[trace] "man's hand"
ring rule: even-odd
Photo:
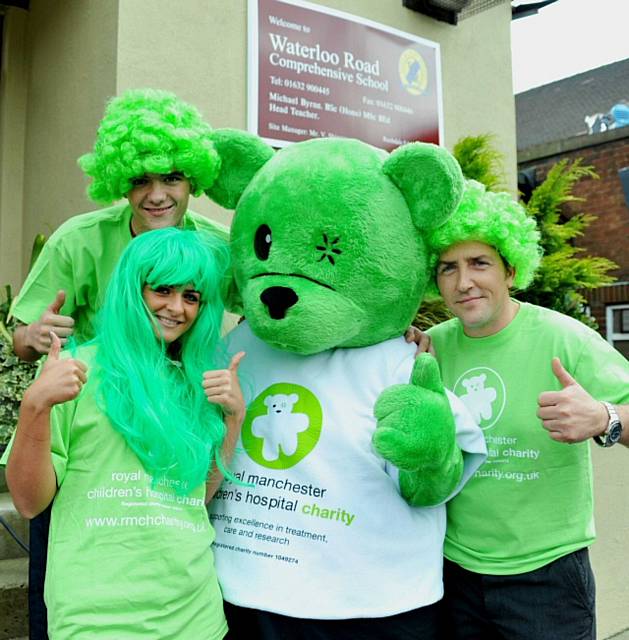
[[[49,352],[51,345],[50,333],[54,332],[59,338],[62,346],[66,344],[68,337],[73,333],[74,325],[74,319],[69,316],[61,315],[60,311],[65,301],[65,291],[59,290],[54,301],[46,308],[39,320],[28,325],[23,325],[17,328],[14,334],[14,350],[17,355],[24,360],[31,361],[38,359],[41,355]]]
[[[554,391],[544,392],[539,395],[537,416],[542,420],[543,427],[548,430],[550,437],[558,442],[573,443],[582,442],[605,431],[608,423],[608,414],[603,404],[595,399],[564,369],[559,358],[552,358],[552,369],[555,376],[562,386],[562,391]]]
[[[416,356],[422,353],[429,353],[434,356],[436,355],[430,336],[426,333],[411,325],[405,332],[404,336],[407,343],[414,343],[417,345]]]
[[[24,403],[42,410],[49,410],[52,406],[72,400],[77,397],[87,380],[87,366],[82,362],[72,358],[60,359],[61,342],[58,336],[51,331],[51,344],[50,351],[39,376],[24,394]]]

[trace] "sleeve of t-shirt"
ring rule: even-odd
[[[481,430],[462,401],[455,394],[445,389],[455,423],[455,432],[456,444],[461,450],[463,458],[463,471],[460,481],[452,492],[438,504],[444,504],[458,494],[480,466],[484,463],[487,457],[487,449],[485,439]],[[387,472],[399,486],[399,469],[386,461]]]
[[[216,236],[225,242],[229,242],[230,232],[228,228],[217,222],[209,218],[207,218],[199,214],[194,214],[193,221],[194,225],[197,230],[204,230]]]
[[[592,331],[585,340],[575,368],[572,374],[576,381],[597,400],[604,400],[616,404],[629,404],[629,361],[597,333]]]
[[[446,389],[447,395],[455,422],[456,436],[456,442],[462,452],[464,465],[462,477],[456,488],[444,502],[457,495],[476,471],[485,461],[487,457],[487,450],[485,438],[480,428],[463,402],[453,393]]]
[[[456,444],[462,451],[464,467],[462,476],[460,481],[454,490],[441,504],[448,501],[457,494],[487,458],[487,451],[485,439],[482,432],[464,403],[454,394],[447,389],[445,390],[455,424],[455,432]],[[397,346],[403,354],[401,361],[393,361],[395,365],[391,374],[394,380],[401,382],[406,382],[410,379],[415,360],[415,346],[399,342]],[[399,470],[388,462],[386,462],[387,473],[399,484]]]
[[[76,307],[76,300],[73,271],[61,245],[55,240],[54,233],[44,246],[36,262],[29,273],[18,295],[11,306],[10,315],[26,325],[38,321],[47,306],[53,302],[59,289],[63,289],[66,294],[66,301],[61,311],[62,315],[72,315]]]

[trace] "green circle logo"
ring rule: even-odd
[[[251,459],[262,466],[275,469],[286,469],[294,466],[310,453],[318,442],[321,432],[323,414],[321,406],[315,395],[305,387],[289,383],[277,383],[262,391],[249,406],[242,428],[241,436],[244,449]]]

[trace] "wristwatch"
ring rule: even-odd
[[[604,433],[593,437],[594,441],[601,447],[610,447],[615,444],[620,440],[623,430],[623,426],[613,405],[605,401],[601,401],[607,410],[609,419],[607,427]]]

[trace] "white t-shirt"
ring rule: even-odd
[[[376,425],[372,407],[385,387],[409,381],[416,347],[399,338],[365,348],[337,349],[306,356],[280,351],[258,340],[244,322],[228,336],[229,352],[247,351],[239,372],[248,407],[239,445],[230,468],[242,481],[256,484],[252,487],[225,482],[210,505],[210,519],[216,531],[215,562],[225,599],[233,604],[302,618],[333,619],[388,616],[430,604],[442,597],[442,549],[445,530],[445,505],[428,508],[411,508],[399,494],[398,471],[375,452],[371,442]],[[457,428],[457,444],[464,450],[465,472],[457,492],[485,459],[484,437],[461,402],[448,392]]]

